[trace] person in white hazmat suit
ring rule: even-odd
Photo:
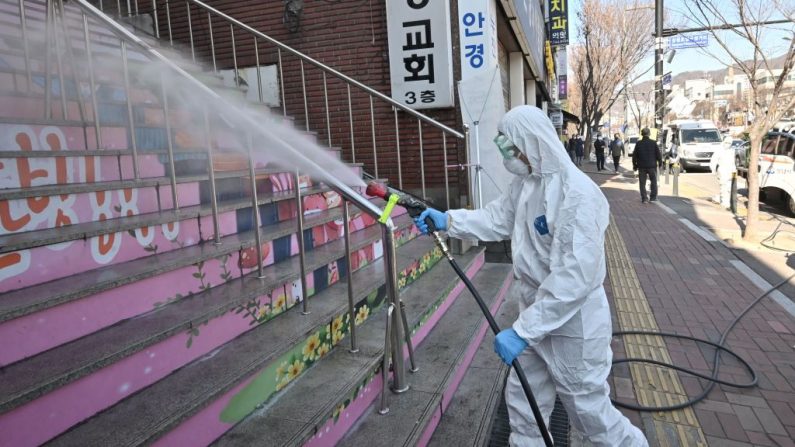
[[[713,154],[710,160],[710,169],[712,173],[716,173],[719,185],[719,194],[713,198],[713,201],[720,204],[723,208],[730,209],[731,190],[731,186],[733,175],[736,171],[735,158],[735,153],[734,149],[727,145],[722,144]]]
[[[425,210],[415,221],[421,232],[428,233],[424,219],[430,216],[438,230],[446,230],[451,237],[489,241],[512,240],[512,256],[515,281],[511,293],[521,311],[512,328],[501,331],[495,339],[495,350],[505,363],[510,364],[518,356],[547,424],[557,395],[561,398],[573,426],[596,446],[648,446],[645,436],[610,403],[607,378],[611,368],[612,352],[610,346],[612,332],[611,317],[603,285],[606,271],[604,244],[604,234],[609,221],[609,205],[599,188],[571,162],[545,113],[536,107],[520,106],[508,112],[500,122],[495,140],[504,157],[505,168],[516,175],[507,193],[478,210]],[[516,446],[543,446],[543,441],[516,374],[512,371],[507,382],[505,396],[509,411],[511,429],[510,444]]]

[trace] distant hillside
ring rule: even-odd
[[[722,68],[709,71],[701,70],[687,71],[680,73],[673,73],[673,83],[683,85],[685,81],[699,79],[710,79],[715,83],[723,83],[724,79],[728,72],[728,68]],[[653,79],[635,84],[634,91],[647,91],[653,89]],[[772,66],[777,68],[782,66],[786,54],[781,55],[770,60]],[[736,74],[741,73],[737,65],[734,65]],[[750,59],[745,62],[750,63]]]

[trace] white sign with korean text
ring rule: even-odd
[[[449,4],[446,0],[389,0],[387,4],[387,24],[392,98],[414,109],[453,107],[453,85],[451,31]]]
[[[459,24],[460,54],[463,80],[490,70],[497,65],[498,57],[498,44],[496,22],[496,5],[495,0],[458,0]]]

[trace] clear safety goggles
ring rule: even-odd
[[[502,155],[505,159],[509,159],[518,156],[520,152],[518,148],[502,133],[498,133],[498,134],[493,140]]]

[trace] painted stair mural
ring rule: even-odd
[[[404,209],[395,209],[391,234],[396,246],[397,285],[421,370],[409,376],[410,392],[389,396],[393,410],[385,416],[377,415],[389,291],[383,227],[325,180],[283,169],[271,150],[255,161],[250,146],[266,146],[276,140],[251,141],[225,110],[209,112],[152,73],[151,56],[109,26],[119,23],[97,11],[87,15],[86,2],[0,1],[0,313],[0,446],[73,445],[355,445],[388,425],[397,430],[411,419],[422,423],[400,431],[402,445],[428,444],[487,330],[470,299],[430,238],[420,237]],[[458,259],[497,311],[510,283],[510,267],[484,264],[484,250],[475,248]],[[278,133],[297,139],[316,160],[340,159],[339,148],[319,148],[314,133],[288,130],[290,118],[262,114]],[[210,89],[235,95],[212,70],[163,46],[160,50]],[[349,162],[345,169],[361,179],[363,166]],[[265,105],[239,103],[241,110],[265,110]],[[363,197],[374,208],[383,208],[383,200]],[[351,352],[351,330],[354,326],[357,352]],[[385,438],[375,445],[394,444]]]

